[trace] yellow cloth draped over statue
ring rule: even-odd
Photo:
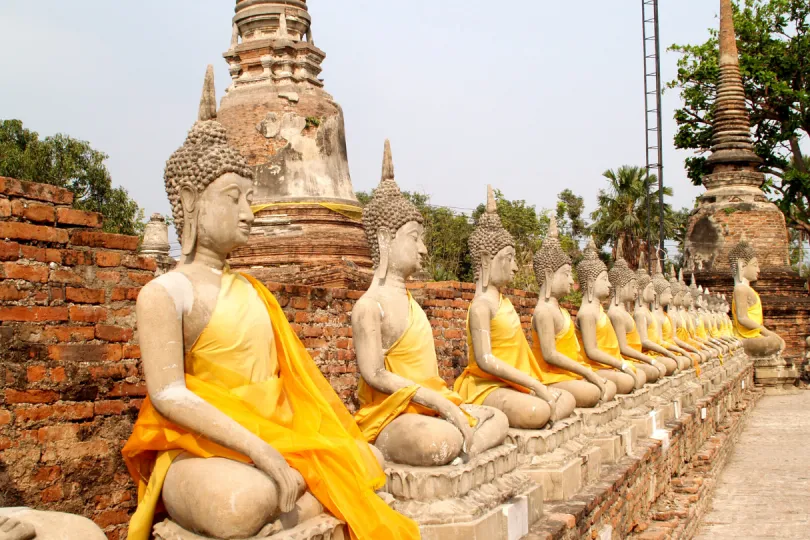
[[[665,347],[661,334],[659,331],[657,323],[653,315],[652,320],[649,324],[648,322],[647,331],[647,338],[653,343],[662,347]],[[643,353],[650,357],[659,357],[664,356],[656,351],[651,350],[647,350]]]
[[[672,345],[677,345],[674,340],[676,336],[671,318],[670,314],[666,314],[662,330],[662,338],[665,343]],[[692,360],[694,368],[700,373],[699,360],[699,355],[688,351],[685,351]],[[684,329],[683,329],[686,334],[684,334],[679,327],[677,337],[683,341],[690,342],[686,339],[684,339],[680,336],[684,335],[688,338],[688,332]]]
[[[615,330],[607,314],[602,306],[600,306],[600,314],[596,328],[597,345],[598,349],[614,357],[620,361],[624,361]],[[589,359],[584,353],[585,350],[581,333],[577,330],[577,335],[581,349],[589,367],[594,371],[608,369],[617,370],[617,368],[599,363]],[[629,364],[634,373],[636,368],[631,364]]]
[[[361,407],[354,417],[367,442],[373,443],[384,428],[402,414],[421,414],[429,416],[438,416],[434,411],[411,401],[420,387],[424,387],[440,393],[443,397],[457,405],[464,403],[461,396],[449,389],[446,383],[439,375],[438,364],[430,322],[422,309],[408,292],[409,304],[409,320],[408,327],[401,337],[391,346],[385,355],[385,367],[390,372],[417,383],[389,395],[375,390],[361,378],[358,387],[358,397]],[[475,427],[477,420],[465,412],[471,427]]]
[[[523,332],[519,316],[509,299],[501,296],[498,311],[490,323],[490,336],[492,355],[503,362],[541,381],[541,371]],[[467,327],[468,365],[455,382],[454,389],[466,403],[482,405],[487,396],[495,389],[509,387],[522,393],[529,393],[528,389],[498,378],[483,371],[476,363],[468,311]]]
[[[389,508],[373,491],[384,484],[385,476],[351,416],[292,330],[283,311],[271,293],[253,278],[232,273],[226,269],[216,307],[208,324],[185,359],[186,385],[189,390],[221,411],[279,451],[291,467],[302,474],[310,491],[332,515],[347,522],[352,539],[419,539],[419,531],[415,523]],[[130,438],[122,451],[127,468],[138,485],[139,505],[131,520],[128,539],[148,540],[166,476],[173,459],[184,452],[200,458],[220,457],[250,464],[249,458],[175,425],[160,415],[146,398]],[[274,335],[274,348],[267,336]]]
[[[756,338],[761,336],[761,328],[749,329],[740,324],[737,315],[736,299],[732,297],[732,311],[734,335],[739,338],[750,339]],[[758,325],[762,325],[764,320],[763,315],[763,306],[759,294],[752,289],[756,297],[756,302],[753,306],[749,306],[747,310],[748,318]]]
[[[563,329],[555,336],[555,348],[559,353],[589,368],[592,367],[585,362],[570,313],[565,308],[560,308],[564,321]],[[583,380],[582,376],[550,364],[544,359],[540,344],[540,339],[533,326],[532,331],[532,352],[540,368],[542,383],[548,385],[573,380]]]

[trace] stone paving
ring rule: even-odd
[[[700,540],[753,540],[769,538],[792,539],[810,539],[810,391],[804,390],[794,395],[763,397],[753,413],[725,469],[720,476],[712,503],[711,511],[706,515],[696,538]]]

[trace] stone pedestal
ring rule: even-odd
[[[778,394],[793,393],[797,391],[795,384],[800,376],[799,370],[794,366],[786,361],[780,353],[763,357],[752,357],[754,367],[755,381],[765,389],[766,394]]]
[[[384,490],[393,496],[392,508],[419,523],[423,539],[506,539],[519,538],[528,533],[529,528],[542,514],[543,491],[541,487],[533,483],[519,468],[517,447],[511,444],[504,444],[475,457],[466,464],[437,467],[413,467],[389,463],[386,469],[387,483]]]
[[[322,514],[303,523],[291,529],[270,534],[253,537],[248,540],[348,540],[349,536],[344,522],[326,514]],[[215,540],[189,532],[168,519],[156,525],[153,530],[155,540]]]

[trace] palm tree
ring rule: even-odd
[[[607,188],[599,190],[597,201],[599,207],[591,214],[592,224],[591,231],[598,245],[612,244],[614,258],[618,240],[622,240],[624,257],[631,266],[636,266],[641,252],[645,247],[648,236],[647,218],[648,182],[650,186],[649,198],[652,210],[652,232],[649,236],[653,244],[657,244],[659,224],[657,176],[648,174],[644,167],[622,166],[617,171],[609,170],[603,173],[609,184]],[[669,204],[664,204],[664,229],[665,239],[674,238],[677,231],[677,217]],[[672,196],[672,188],[664,187],[664,196]]]

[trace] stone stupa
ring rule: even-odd
[[[361,209],[353,190],[349,169],[342,109],[324,89],[320,75],[326,54],[315,45],[312,35],[312,20],[305,0],[237,0],[230,49],[224,54],[233,81],[221,103],[217,118],[227,131],[230,144],[239,150],[255,170],[257,182],[254,204],[256,219],[249,245],[234,252],[228,260],[232,267],[249,271],[263,280],[322,286],[350,286],[370,280],[371,259],[361,222]]]

